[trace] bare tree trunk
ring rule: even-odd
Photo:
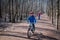
[[[11,3],[10,5],[11,0],[9,0],[9,22],[11,22],[11,8],[10,10],[11,5],[10,7]]]
[[[57,31],[59,28],[58,29],[59,25],[58,27],[59,23],[58,25],[59,21],[59,0],[57,0]]]
[[[53,23],[53,0],[51,0],[52,10],[52,25]]]
[[[15,21],[14,14],[14,9],[13,8],[15,5],[13,7],[13,0],[12,0],[12,16],[11,14],[12,18],[12,23],[16,22]]]
[[[1,0],[0,1],[0,19],[2,17],[1,10]]]

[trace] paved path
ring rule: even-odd
[[[56,31],[56,26],[52,25],[51,22],[46,14],[42,14],[44,15],[41,15],[41,20],[37,20],[37,21],[36,25],[35,23],[36,29],[34,36],[33,36],[29,39],[27,37],[27,31],[29,24],[27,22],[23,23],[13,23],[7,28],[3,31],[0,31],[0,40],[36,40],[38,39],[40,33],[42,33],[41,38],[41,40],[60,40],[60,36],[59,32]]]

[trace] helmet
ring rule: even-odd
[[[31,14],[33,14],[33,11],[28,12]]]

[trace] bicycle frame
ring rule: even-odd
[[[29,28],[27,34],[27,35],[29,39],[33,34],[32,33],[33,29],[33,25],[31,24],[30,23]]]

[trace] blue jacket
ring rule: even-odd
[[[36,23],[36,20],[34,15],[31,16],[30,15],[27,19],[27,22],[32,23]]]

